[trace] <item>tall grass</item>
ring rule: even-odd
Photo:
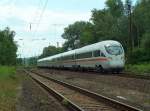
[[[134,65],[128,64],[125,69],[125,70],[131,72],[137,73],[141,74],[139,73],[143,74],[146,73],[150,74],[150,63],[143,63],[139,64],[132,64]]]
[[[17,89],[19,86],[19,79],[17,75],[16,74],[16,69],[15,67],[5,66],[0,66],[0,111],[15,111],[16,98],[17,94]]]
[[[1,80],[5,80],[9,79],[14,76],[16,75],[16,68],[15,67],[1,66],[0,67],[0,78]]]

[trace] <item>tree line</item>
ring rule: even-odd
[[[58,48],[54,46],[49,45],[51,46],[46,47],[43,49],[43,53],[39,56],[39,58],[43,58],[49,56],[50,56],[63,52],[62,48],[58,47]]]
[[[14,41],[15,32],[11,30],[7,27],[8,28],[3,29],[5,30],[0,30],[0,65],[12,65],[16,64],[16,60],[17,56],[16,51],[17,53],[17,46],[15,42]]]
[[[77,21],[64,29],[64,33],[62,34],[62,38],[66,40],[61,49],[54,48],[54,46],[50,46],[44,49],[42,54],[41,57],[43,57],[56,54],[64,51],[71,50],[104,40],[116,40],[122,43],[123,46],[125,50],[128,62],[131,63],[143,62],[150,61],[150,12],[149,14],[150,6],[150,0],[138,0],[136,4],[133,6],[131,0],[126,0],[124,4],[122,0],[108,0],[105,2],[106,6],[105,8],[100,10],[98,9],[93,9],[91,12],[91,17],[89,21]]]

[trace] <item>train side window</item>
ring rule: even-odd
[[[66,60],[66,56],[65,57],[64,55],[63,60]]]
[[[92,52],[87,52],[85,53],[77,54],[76,57],[77,59],[88,58],[92,57]]]
[[[82,54],[77,54],[77,59],[81,59],[82,58]]]
[[[75,59],[78,59],[77,54],[75,54]]]
[[[71,55],[71,60],[74,60],[74,55]]]
[[[64,60],[62,59],[64,58],[60,57],[60,61]]]
[[[61,57],[60,57],[56,60],[61,61]]]
[[[52,62],[54,62],[54,59],[52,59]]]
[[[105,57],[104,53],[102,52],[101,51],[101,56],[104,57]]]
[[[81,57],[84,58],[88,58],[92,57],[92,52],[85,52],[87,53],[83,53]]]
[[[67,55],[65,60],[69,60],[69,55],[68,57]]]
[[[100,55],[100,50],[96,50],[95,52],[94,50],[94,57],[99,57]]]
[[[65,60],[68,60],[69,56],[67,56],[66,55]]]
[[[89,58],[92,57],[92,52],[87,52],[85,56],[85,58]]]
[[[83,54],[79,54],[79,59],[83,58]]]
[[[86,58],[86,54],[85,53],[81,53],[83,54],[80,54],[80,58]]]
[[[72,56],[70,55],[69,55],[67,60],[71,60]]]

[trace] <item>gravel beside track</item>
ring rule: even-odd
[[[19,73],[23,73],[23,77],[25,78],[22,83],[22,86],[20,94],[18,98],[17,106],[17,110],[15,111],[68,111],[68,109],[67,109],[60,104],[53,96],[51,96],[44,90],[31,79],[32,78],[27,77],[27,76],[23,71]]]
[[[97,75],[87,74],[80,72],[74,72],[58,70],[38,70],[38,72],[40,72],[44,74],[45,75],[59,79],[66,82],[71,83],[78,86],[88,89],[97,93],[99,93],[110,97],[117,100],[133,104],[135,104],[145,110],[149,111],[150,107],[150,80],[139,79],[131,78],[120,77],[116,76],[106,75]]]
[[[80,107],[85,111],[121,111],[121,109],[116,109],[112,107],[109,105],[107,105],[102,102],[97,101],[97,100],[76,91],[72,89],[68,88],[64,86],[49,80],[39,76],[35,74],[29,74],[33,77],[39,80],[40,81],[41,81],[49,87],[53,89],[64,96],[71,101]]]

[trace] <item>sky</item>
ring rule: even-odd
[[[51,45],[57,46],[58,42],[61,47],[65,40],[61,37],[65,27],[66,27],[70,24],[72,24],[77,21],[89,21],[89,20],[91,16],[91,10],[95,8],[97,9],[101,9],[105,8],[105,4],[106,0],[0,0],[0,30],[2,30],[6,27],[8,27],[16,32],[16,35],[14,39],[16,41],[18,45],[18,49],[17,53],[18,57],[23,57],[21,58],[28,57],[37,56],[41,54],[43,50],[43,48],[48,46]],[[135,2],[137,0],[134,0],[134,4]]]

